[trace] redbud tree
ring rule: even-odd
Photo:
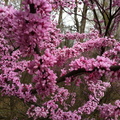
[[[103,17],[107,15],[107,22],[103,20],[105,27],[103,30],[100,24],[104,25],[100,23],[98,17],[96,17],[97,28],[92,30],[88,33],[63,33],[57,28],[57,24],[52,20],[51,15],[53,8],[56,9],[68,7],[74,10],[75,4],[75,0],[24,0],[21,9],[17,10],[11,6],[7,6],[1,5],[0,10],[0,91],[1,99],[7,96],[13,99],[12,100],[11,103],[16,99],[21,101],[27,109],[25,112],[26,116],[22,118],[25,120],[33,120],[45,119],[58,120],[118,120],[120,115],[120,95],[119,97],[120,88],[120,42],[114,38],[115,32],[120,19],[120,4],[119,0],[110,0],[108,7],[106,10],[102,7],[99,0],[82,0],[94,13],[96,16],[95,9],[97,6],[103,15]],[[64,46],[60,48],[60,44],[66,39],[68,40],[73,40],[73,45],[70,47]],[[11,115],[9,119],[13,120],[13,119],[17,120],[20,118],[16,115]],[[26,72],[28,78],[23,77]],[[114,28],[111,32],[110,28]],[[80,42],[81,38],[84,42]],[[74,86],[75,90],[71,90]],[[1,116],[5,119],[5,116]],[[13,107],[11,111],[14,109]]]

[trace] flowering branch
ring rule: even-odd
[[[99,68],[95,68],[91,71],[87,71],[83,68],[76,70],[74,70],[61,77],[57,79],[57,83],[59,83],[65,81],[65,78],[68,77],[79,75],[86,73],[91,73],[98,69]],[[116,66],[111,66],[110,69],[111,71],[115,71],[120,70],[120,65]],[[105,68],[100,68],[103,69]]]

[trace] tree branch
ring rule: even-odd
[[[101,9],[106,15],[109,20],[109,17],[106,11],[100,4],[97,0],[93,0],[95,1],[97,6],[98,6],[98,7],[100,11],[100,7]]]
[[[34,13],[32,14],[36,13],[36,10],[34,4],[29,4],[30,8],[30,13]]]
[[[80,29],[80,33],[84,33],[85,29],[86,21],[87,20],[83,18],[86,17],[87,17],[87,10],[88,10],[86,5],[84,3],[82,15],[83,16],[85,17],[82,17],[81,22]],[[83,42],[83,41],[82,40],[82,42]]]
[[[112,9],[112,0],[110,0],[110,11],[109,15],[111,18],[112,11],[111,13]]]
[[[98,24],[99,29],[98,27],[100,34],[101,36],[102,33],[102,29],[101,28],[100,21],[99,21],[97,13],[95,9],[93,9],[94,16],[97,21],[96,24]],[[95,3],[93,1],[93,0],[90,0],[91,4]]]
[[[98,70],[98,68],[94,68],[92,71],[87,71],[83,68],[80,68],[82,69],[74,70],[61,77],[56,79],[57,83],[59,83],[65,81],[65,78],[68,77],[75,76],[87,73],[91,73],[95,71],[96,70]],[[111,66],[110,69],[110,71],[116,71],[120,70],[120,65],[114,65],[116,66]],[[31,94],[36,94],[37,93],[36,89],[32,89],[31,92]],[[101,68],[99,69],[103,70],[106,68]],[[4,89],[2,88],[4,87],[0,87],[0,90]]]
[[[87,71],[83,68],[76,70],[74,70],[61,77],[57,79],[57,83],[59,83],[65,81],[65,78],[68,77],[79,75],[86,73],[91,73],[98,69],[99,68],[95,68],[91,71]],[[111,71],[115,71],[120,70],[120,65],[116,66],[111,66],[110,69]],[[104,69],[106,68],[102,68],[100,69]]]
[[[112,17],[116,17],[116,14],[120,11],[120,7],[119,7],[112,16]]]
[[[41,56],[41,54],[37,44],[36,43],[36,48],[35,46],[34,50],[36,53],[37,54]]]

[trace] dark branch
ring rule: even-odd
[[[113,19],[113,17],[111,16],[108,23],[106,27],[105,35],[103,36],[107,36],[109,33],[109,29]]]
[[[76,70],[74,70],[61,77],[57,79],[57,83],[59,83],[65,81],[65,78],[68,77],[79,75],[86,73],[91,73],[98,69],[99,68],[95,68],[91,71],[87,71],[83,68]],[[111,66],[110,69],[111,71],[115,71],[120,70],[120,65],[118,66]],[[100,69],[104,69],[106,68],[102,68]]]
[[[36,13],[36,10],[34,4],[30,4],[29,7],[30,5],[30,13],[34,13],[32,14]]]
[[[87,20],[93,22],[93,21],[97,23],[96,21],[92,20],[91,20],[88,18],[82,15],[76,13],[76,15],[82,17]],[[66,12],[68,14],[70,14],[67,10],[64,10],[66,9],[61,6],[65,13]],[[71,12],[71,14],[75,14],[72,12]]]
[[[116,71],[120,70],[120,65],[116,66],[111,66],[110,69],[112,71]]]
[[[110,15],[109,16],[111,17],[112,12],[111,14],[112,8],[112,0],[110,0],[110,14],[109,12]]]
[[[98,25],[100,34],[101,36],[102,32],[102,31],[99,19],[97,13],[95,9],[93,9],[94,16],[97,21],[96,24]],[[94,4],[93,0],[90,0],[91,3]]]
[[[36,48],[35,46],[34,50],[36,53],[37,54],[41,56],[41,54],[37,44],[36,43]]]
[[[120,7],[119,7],[112,16],[115,17],[116,17],[117,13],[119,13],[120,9]]]
[[[106,11],[100,4],[97,0],[92,0],[95,1],[96,5],[98,6],[99,10],[101,9],[106,15],[109,20],[109,17]]]
[[[98,70],[98,68],[95,68],[91,71],[87,71],[83,68],[76,70],[74,70],[61,77],[56,79],[57,83],[59,83],[65,81],[65,78],[68,77],[80,75],[86,73],[91,73],[95,71],[96,70]],[[114,66],[112,66],[111,65],[110,70],[115,72],[116,71],[120,70],[120,65],[116,66],[118,65]],[[31,92],[31,94],[36,94],[37,93],[36,89],[32,89]],[[2,88],[4,87],[0,87],[0,90],[4,89]],[[101,68],[102,70],[106,68]]]

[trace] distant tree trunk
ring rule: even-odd
[[[65,31],[63,29],[63,11],[62,7],[60,7],[59,14],[58,22],[57,29],[58,27],[61,31],[61,32]],[[63,41],[60,45],[61,49],[63,47],[65,43]]]
[[[61,29],[61,32],[63,32],[63,11],[61,6],[60,8],[58,21],[58,26],[57,27]]]
[[[97,29],[99,31],[100,35],[102,34],[101,23],[100,25],[99,15],[96,9],[95,8],[92,10],[93,12],[95,23],[95,27],[94,25],[95,29]],[[90,0],[91,4],[94,4],[95,0]]]
[[[78,5],[77,0],[75,0],[76,7],[74,9],[74,18],[77,31],[78,32],[80,32],[79,26],[79,22],[77,16]]]
[[[115,39],[118,39],[120,42],[120,24],[119,22],[118,28],[116,32]]]
[[[20,9],[22,6],[22,0],[20,0]]]
[[[83,9],[81,22],[80,29],[80,33],[84,33],[86,24],[86,19],[85,19],[87,16],[87,7],[84,3]]]
[[[9,1],[8,0],[4,0],[5,2],[6,7],[7,6]]]

